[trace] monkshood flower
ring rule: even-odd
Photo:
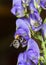
[[[14,43],[12,43],[15,48],[17,47],[17,49],[20,45],[21,42],[22,46],[23,47],[24,47],[28,44],[26,43],[29,38],[30,36],[31,38],[31,35],[29,25],[28,21],[25,19],[17,19],[16,22],[16,31],[14,35],[15,40],[12,42]]]
[[[24,52],[19,54],[18,59],[17,65],[35,65],[32,61],[28,59],[27,54],[28,53]]]
[[[22,19],[17,19],[16,22],[16,26],[17,28],[21,28],[25,30],[31,38],[30,34],[31,36],[30,29],[30,25],[28,19],[24,18],[20,18]]]
[[[30,14],[30,22],[32,29],[32,30],[37,31],[39,31],[42,27],[42,20],[38,12],[39,11],[34,11],[34,13]]]
[[[19,54],[18,59],[17,65],[37,65],[38,64],[38,60],[40,56],[40,52],[39,48],[37,44],[33,39],[29,39],[28,41],[27,48],[25,52]]]
[[[24,8],[22,7],[21,0],[13,0],[13,9],[12,7],[11,11],[15,16],[19,17],[23,17],[24,15]]]
[[[17,28],[16,28],[16,31],[14,36],[15,39],[18,39],[20,41],[17,46],[19,46],[20,43],[22,44],[22,47],[25,47],[27,45],[27,42],[30,36],[31,37],[30,28],[29,26],[31,26],[29,25],[28,19],[24,19],[23,17],[22,19],[18,19],[16,20],[16,26]],[[16,47],[16,44],[13,45]],[[19,38],[19,39],[18,38]]]
[[[40,6],[44,9],[46,10],[46,0],[40,0]]]
[[[42,29],[42,34],[44,39],[46,39],[46,24],[43,24]]]
[[[33,61],[36,65],[38,64],[38,60],[40,57],[40,51],[36,41],[31,38],[32,39],[29,39],[27,46],[27,51],[26,49],[28,57],[28,58]]]
[[[46,10],[46,0],[34,0],[34,6],[39,9],[41,7]]]

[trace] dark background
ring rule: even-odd
[[[20,55],[18,54],[26,49],[24,48],[23,50],[21,47],[18,49],[13,48],[15,47],[10,47],[11,42],[15,39],[14,38],[13,36],[14,36],[16,25],[15,27],[15,22],[17,18],[12,14],[11,13],[10,11],[12,7],[12,0],[0,0],[0,65],[16,65],[18,55]],[[42,20],[43,18],[43,21],[46,16],[46,11],[44,10],[42,10],[41,14]]]

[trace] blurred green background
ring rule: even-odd
[[[19,53],[25,50],[25,47],[24,49],[20,48],[19,49],[19,50],[12,47],[10,47],[11,42],[14,40],[14,36],[13,38],[15,30],[16,26],[15,27],[15,22],[17,18],[12,14],[11,13],[10,11],[12,7],[12,0],[0,0],[0,65],[16,65],[17,59]],[[44,10],[42,10],[41,14],[42,20],[43,18],[43,21],[46,16],[46,11]],[[21,49],[22,49],[22,50],[21,51]]]

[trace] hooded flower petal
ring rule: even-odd
[[[30,13],[30,17],[34,20],[38,21],[39,24],[43,23],[42,22],[42,18],[40,17],[40,13],[39,15],[37,8],[36,11],[34,11],[31,15]]]
[[[33,39],[29,39],[27,47],[27,54],[29,59],[33,61],[36,65],[38,64],[38,60],[40,56],[40,52],[39,48],[37,44]]]
[[[21,5],[21,0],[13,0],[13,6],[16,5]]]
[[[26,64],[27,60],[27,56],[26,53],[20,53],[18,57],[18,60],[17,65],[27,65],[27,62]],[[30,65],[30,64],[29,63],[29,65]]]
[[[12,12],[15,16],[19,17],[23,17],[24,15],[24,10],[22,6],[16,5],[12,7],[14,8],[11,9],[11,14]]]
[[[36,64],[32,63],[32,61],[28,60],[27,55],[27,53],[25,51],[24,53],[20,53],[18,57],[18,60],[17,65],[34,65]]]
[[[11,9],[11,13],[12,13],[18,17],[23,17],[24,15],[24,8],[22,7],[21,0],[13,0],[13,8]]]
[[[11,10],[11,14],[12,12],[15,16],[16,12],[16,7],[14,6]]]
[[[16,30],[14,37],[17,35],[21,36],[25,38],[27,38],[25,37],[29,35],[28,34],[24,29],[20,28]]]
[[[45,38],[46,40],[46,24],[43,24],[42,29],[43,38]]]
[[[32,29],[32,30],[37,31],[39,31],[41,29],[42,25],[42,20],[40,16],[37,11],[33,11],[35,12],[32,14],[30,14],[30,22]]]
[[[44,9],[46,10],[46,0],[40,0],[40,6]]]
[[[18,62],[22,62],[22,61],[26,62],[27,61],[27,57],[26,53],[20,53],[18,57],[19,57],[18,60]]]
[[[30,31],[29,27],[28,23],[29,25],[28,20],[22,19],[18,19],[16,22],[16,26],[17,28],[21,28],[25,30],[28,34],[29,35],[30,35]]]

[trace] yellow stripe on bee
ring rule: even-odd
[[[16,34],[15,39],[19,39],[19,35],[17,35]]]

